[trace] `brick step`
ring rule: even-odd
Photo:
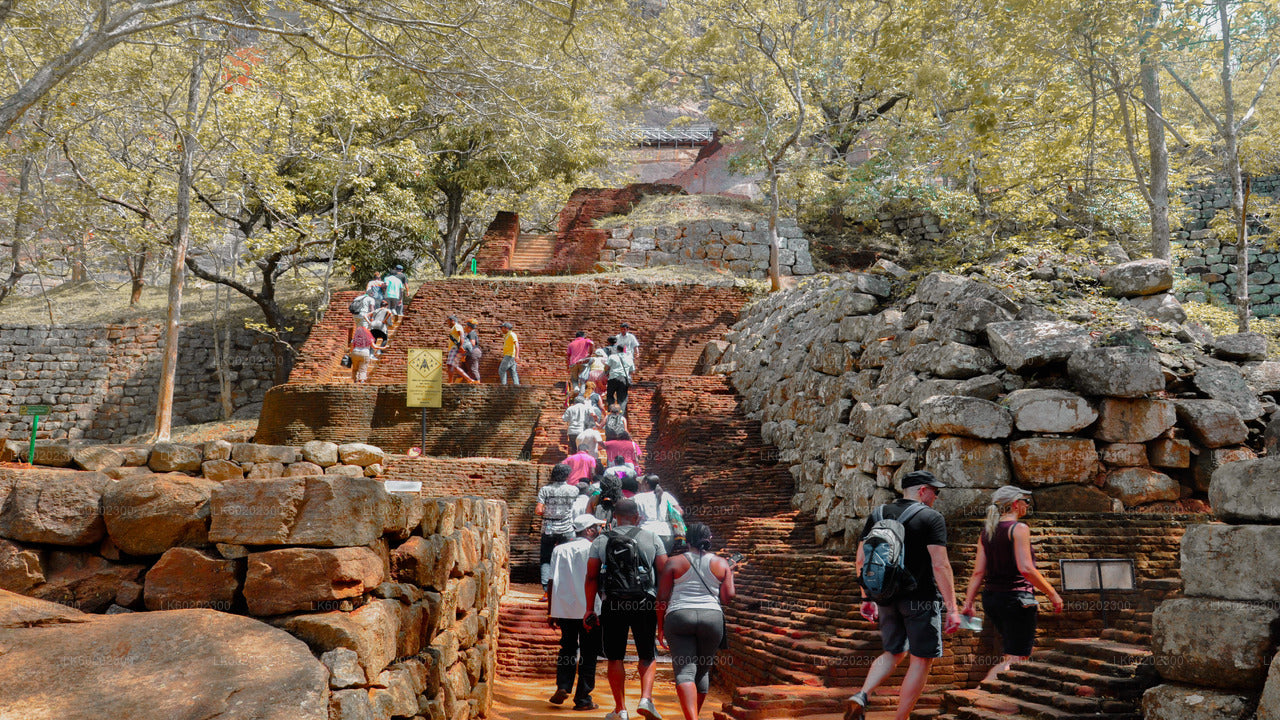
[[[1008,671],[1001,673],[1000,680],[1018,685],[1038,688],[1069,696],[1129,700],[1140,697],[1150,684],[1140,677],[1113,677],[1028,661],[1016,665]]]
[[[1081,639],[1063,639],[1056,642],[1053,648],[1057,651],[1073,657],[1082,657],[1100,661],[1113,666],[1132,667],[1150,662],[1151,652],[1148,648],[1099,638],[1085,638]]]

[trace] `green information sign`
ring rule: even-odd
[[[28,405],[19,407],[19,416],[46,416],[50,414],[51,410],[51,406],[45,405]]]
[[[32,416],[31,432],[29,448],[27,458],[28,464],[34,465],[35,449],[37,430],[40,417],[50,415],[51,407],[47,405],[25,405],[19,407],[19,416]]]

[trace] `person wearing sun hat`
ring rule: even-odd
[[[974,614],[974,602],[981,588],[985,618],[998,630],[1002,641],[1004,658],[992,668],[985,679],[993,679],[1012,664],[1030,656],[1035,640],[1038,609],[1035,594],[1037,589],[1046,595],[1056,613],[1063,612],[1064,601],[1036,566],[1028,526],[1020,521],[1032,508],[1032,492],[1008,484],[997,489],[992,495],[979,541],[975,547],[976,561],[969,581],[961,614],[970,617]]]
[[[588,559],[592,541],[602,532],[604,521],[590,514],[578,514],[572,520],[575,538],[554,548],[551,561],[552,568],[548,596],[548,615],[550,623],[561,630],[561,639],[556,668],[556,691],[548,700],[558,706],[573,694],[575,711],[588,711],[598,708],[591,695],[594,690],[601,635],[598,615],[601,609],[601,597],[585,598],[585,587]],[[577,682],[574,692],[575,675]]]
[[[906,474],[901,481],[903,498],[877,508],[866,520],[857,549],[856,562],[859,578],[864,562],[864,540],[880,519],[900,519],[905,527],[903,564],[915,581],[915,589],[894,596],[889,604],[878,604],[864,597],[859,613],[867,620],[879,623],[883,652],[871,665],[861,690],[850,698],[845,720],[864,717],[870,693],[890,676],[903,659],[910,655],[909,667],[900,687],[895,719],[907,720],[923,690],[932,663],[943,654],[943,636],[958,629],[961,620],[956,600],[954,578],[947,551],[947,526],[943,516],[932,508],[945,484],[928,471],[918,470]]]

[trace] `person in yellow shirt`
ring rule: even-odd
[[[503,356],[499,366],[499,373],[501,384],[507,385],[507,372],[511,375],[514,385],[519,386],[520,382],[517,367],[520,357],[520,345],[518,337],[513,328],[512,322],[504,322],[500,326],[506,331],[503,342]]]

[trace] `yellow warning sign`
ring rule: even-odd
[[[442,377],[443,355],[440,349],[407,349],[407,382],[406,407],[440,408],[442,404]]]

